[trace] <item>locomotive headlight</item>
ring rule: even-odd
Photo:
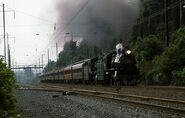
[[[128,55],[132,53],[130,52],[132,51],[128,50],[126,52]]]

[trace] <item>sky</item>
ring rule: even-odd
[[[44,62],[46,65],[47,61],[47,48],[49,48],[50,52],[50,57],[52,60],[56,59],[55,44],[55,43],[50,41],[55,31],[54,29],[54,25],[57,21],[56,2],[58,1],[54,0],[0,0],[0,55],[4,55],[3,29],[3,17],[2,12],[3,8],[2,6],[3,2],[5,4],[6,32],[9,36],[9,42],[10,46],[12,63],[19,65],[31,65],[39,64],[39,57],[40,59],[40,64],[41,62],[41,55],[44,54]],[[14,12],[11,10],[15,10],[15,18],[14,16]]]
[[[48,59],[47,51],[49,48],[50,60],[57,60],[56,49],[56,41],[58,44],[58,52],[60,52],[65,41],[65,37],[66,33],[71,32],[79,35],[80,39],[83,39],[86,34],[89,38],[89,34],[94,36],[94,31],[99,32],[96,34],[102,35],[104,34],[109,37],[104,31],[106,31],[106,27],[102,29],[95,25],[100,23],[104,24],[104,21],[113,28],[116,33],[123,31],[122,27],[128,29],[128,24],[132,23],[138,15],[139,11],[139,4],[138,0],[75,0],[0,0],[0,55],[4,55],[3,29],[3,21],[2,4],[5,4],[6,30],[6,34],[8,33],[9,37],[9,41],[11,53],[12,65],[38,65],[40,59],[40,65],[42,61],[41,56],[44,55],[44,65],[47,65]],[[56,31],[54,27],[56,23]]]

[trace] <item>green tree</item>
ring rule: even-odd
[[[56,66],[59,67],[64,67],[73,63],[76,62],[86,59],[96,57],[101,54],[100,48],[97,47],[97,46],[89,44],[89,42],[85,40],[83,40],[77,47],[76,42],[72,41],[68,42],[66,42],[64,46],[64,50],[59,53],[59,57],[56,63]]]
[[[139,38],[138,39],[135,44],[133,48],[133,51],[135,55],[137,63],[137,67],[138,67],[141,73],[145,73],[150,67],[151,69],[151,62],[156,55],[160,55],[161,54],[163,50],[163,46],[161,42],[156,36],[152,35],[150,36],[149,36],[143,39]]]
[[[165,80],[168,81],[168,84],[183,85],[185,85],[184,80],[185,82],[185,78],[183,79],[182,79],[184,75],[185,59],[185,27],[181,28],[173,33],[173,37],[169,47],[167,48],[166,49],[160,56],[156,57],[153,61],[155,72],[157,72],[157,79],[161,80]]]
[[[7,117],[13,113],[14,111],[15,106],[16,102],[16,100],[14,96],[13,97],[13,92],[16,88],[17,86],[15,84],[16,80],[14,76],[14,73],[8,68],[7,68],[5,63],[3,63],[3,59],[1,57],[0,60],[0,116],[1,118],[6,117]]]
[[[44,72],[48,72],[54,69],[56,69],[56,62],[55,61],[51,61],[51,59],[44,69]]]
[[[160,0],[141,0],[142,6],[140,15],[136,21],[140,21],[133,27],[132,40],[132,46],[134,50],[135,56],[136,54],[137,66],[141,73],[142,77],[144,77],[147,83],[149,83],[153,84],[154,80],[156,80],[159,84],[163,85],[167,85],[171,83],[178,85],[182,85],[183,80],[178,78],[183,78],[184,58],[184,48],[182,47],[185,47],[183,42],[185,34],[184,29],[185,28],[179,28],[181,29],[177,30],[180,26],[180,7],[179,0],[167,0],[167,6],[171,8],[169,9],[168,10],[168,22],[169,38],[170,46],[168,47],[164,47],[165,37],[165,27],[164,16],[162,8],[164,8],[164,2]],[[181,26],[183,27],[185,20],[181,20],[183,21],[183,22]],[[183,14],[183,19],[184,19],[185,14]],[[180,84],[180,80],[182,83]],[[151,16],[152,14],[152,17],[148,17]],[[137,37],[142,37],[140,38]]]
[[[173,70],[172,72],[172,76],[174,80],[174,85],[179,86],[184,86],[185,84],[185,66],[183,69],[177,70]]]
[[[158,38],[164,40],[164,35],[165,31],[164,26],[165,22],[164,21],[164,14],[162,9],[164,8],[164,1],[162,0],[141,0],[142,7],[141,8],[140,15],[137,20],[138,22],[139,20],[138,24],[135,25],[133,29],[132,38],[133,41],[136,41],[137,37],[146,37],[150,35],[158,35]],[[168,26],[169,34],[171,34],[180,27],[180,7],[179,0],[167,0],[167,6],[170,6],[170,8],[168,11],[168,22],[169,28]],[[182,22],[183,26],[185,22],[184,17],[185,19],[185,14],[183,14],[183,18]],[[153,17],[148,17],[151,16]]]

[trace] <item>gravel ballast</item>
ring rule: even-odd
[[[180,118],[180,116],[159,112],[158,111],[141,108],[128,105],[121,104],[104,101],[100,99],[98,99],[91,97],[76,95],[75,94],[69,95],[63,95],[63,93],[53,92],[31,91],[27,91],[19,90],[15,92],[15,96],[16,96],[18,101],[16,109],[21,115],[26,117],[27,118]]]

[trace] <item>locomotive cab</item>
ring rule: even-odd
[[[124,47],[121,43],[116,46],[116,54],[112,56],[115,56],[113,57],[112,58],[112,68],[114,69],[114,73],[113,71],[112,75],[114,83],[114,84],[118,85],[116,84],[123,85],[135,85],[137,81],[134,79],[136,79],[135,74],[136,76],[138,72],[136,68],[136,62],[134,57],[131,51],[132,50],[130,50],[126,47]]]

